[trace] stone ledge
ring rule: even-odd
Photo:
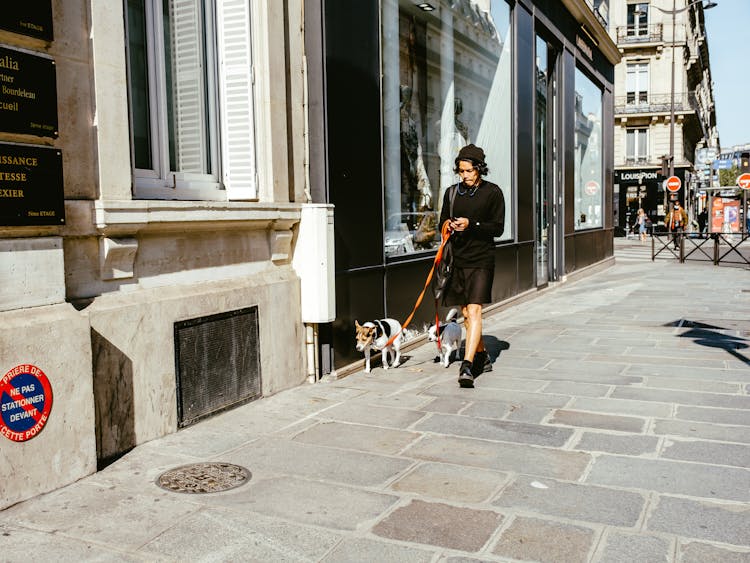
[[[109,201],[105,200],[69,200],[64,203],[68,225],[61,230],[65,236],[109,236],[120,237],[146,232],[192,230],[216,230],[225,225],[226,230],[239,228],[258,230],[290,230],[300,221],[302,203],[292,203],[191,201],[135,200]]]

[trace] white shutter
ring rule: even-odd
[[[251,47],[251,28],[249,0],[218,0],[219,55],[220,63],[220,106],[222,134],[222,143],[223,178],[229,200],[238,200],[257,199],[255,142],[254,133],[252,68]]]
[[[205,111],[205,54],[202,48],[202,40],[205,34],[201,22],[201,2],[194,0],[172,0],[170,19],[172,66],[172,86],[176,143],[177,172],[206,173],[208,146],[205,124],[208,118]]]

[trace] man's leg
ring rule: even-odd
[[[462,311],[464,318],[464,324],[466,331],[466,340],[464,358],[465,361],[473,362],[475,352],[481,352],[485,350],[484,343],[482,337],[482,304],[470,304],[463,306]]]

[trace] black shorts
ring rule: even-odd
[[[470,304],[488,304],[492,302],[491,293],[494,276],[494,270],[485,268],[464,268],[456,267],[451,278],[450,284],[443,298],[443,306],[462,306]]]

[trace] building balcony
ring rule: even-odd
[[[663,43],[663,28],[662,24],[653,24],[646,26],[618,26],[616,30],[617,33],[616,42],[618,46],[639,46],[644,44],[659,43]]]
[[[671,94],[631,93],[625,96],[617,96],[614,103],[615,116],[634,115],[647,115],[669,113],[671,112]],[[692,113],[697,111],[698,107],[694,92],[689,92],[677,93],[674,94],[674,111],[678,113]]]

